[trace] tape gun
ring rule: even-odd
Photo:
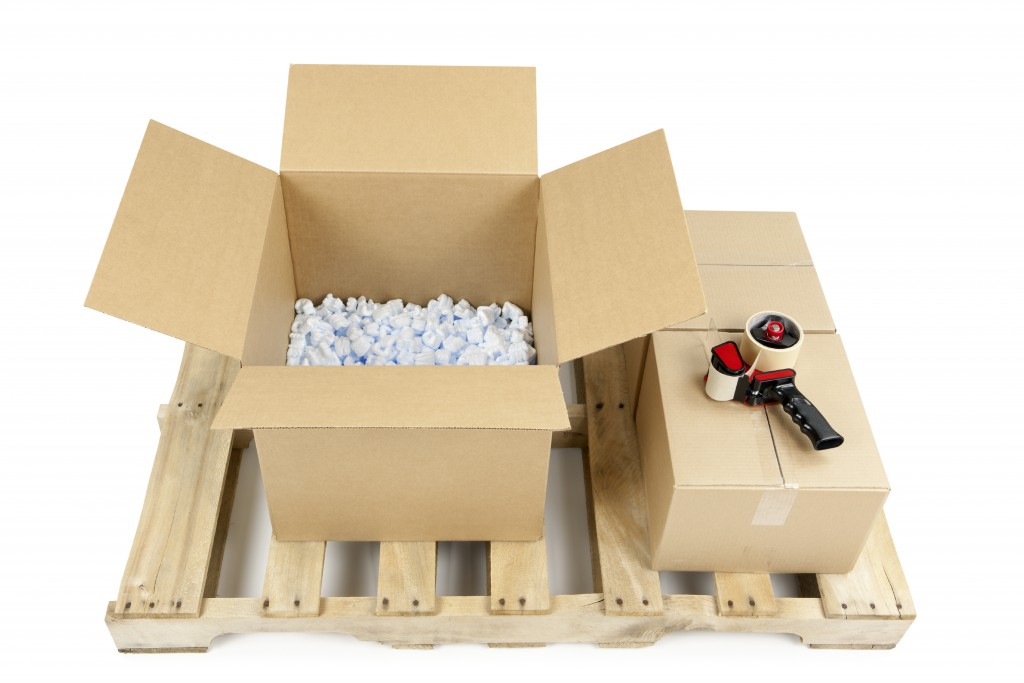
[[[720,344],[711,349],[711,359],[706,380],[705,391],[710,398],[720,401],[736,400],[750,406],[779,404],[810,441],[815,450],[825,450],[841,446],[845,439],[835,431],[814,404],[798,390],[795,383],[796,371],[791,367],[777,367],[782,359],[792,364],[801,345],[803,331],[794,320],[777,312],[763,312],[754,315],[748,321],[745,331],[744,345],[747,357],[757,354],[747,363],[737,343],[731,341]]]

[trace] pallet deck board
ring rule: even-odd
[[[723,615],[746,616],[774,616],[778,610],[770,575],[765,573],[727,573],[717,572],[713,574],[719,611]]]
[[[377,614],[383,616],[418,616],[436,612],[436,578],[437,542],[380,542],[377,598]]]
[[[140,520],[118,594],[117,615],[130,618],[196,616],[199,612],[214,554],[214,544],[232,449],[231,432],[210,430],[210,424],[240,365],[237,361],[190,344],[186,348],[163,426]]]
[[[663,610],[659,574],[652,569],[647,534],[647,515],[646,496],[639,458],[639,444],[634,421],[630,414],[624,355],[620,345],[586,357],[584,361],[589,439],[588,463],[597,543],[590,551],[598,556],[606,613],[617,615],[657,615]]]
[[[204,652],[219,634],[258,632],[333,632],[402,648],[427,649],[446,643],[478,643],[496,647],[533,647],[550,643],[587,643],[620,648],[646,647],[674,632],[692,630],[793,634],[815,648],[886,649],[894,647],[916,618],[916,611],[883,513],[855,569],[847,575],[798,575],[802,598],[776,597],[768,574],[715,574],[715,595],[663,595],[646,550],[646,511],[635,430],[628,403],[621,349],[617,347],[577,361],[577,403],[568,406],[571,429],[552,438],[552,446],[582,448],[594,577],[594,593],[549,596],[546,541],[489,544],[488,596],[437,596],[437,543],[381,543],[377,597],[322,597],[323,543],[284,543],[271,539],[262,597],[217,598],[217,581],[245,433],[210,432],[209,421],[237,368],[237,362],[187,345],[171,405],[161,411],[162,433],[144,508],[118,600],[107,605],[106,624],[121,652]],[[154,596],[154,608],[124,610],[128,595]],[[168,597],[181,595],[181,606],[168,611]],[[156,593],[130,593],[140,585]]]
[[[852,571],[847,574],[821,574],[817,576],[824,612],[829,618],[858,619],[913,619],[916,613],[906,580],[884,514],[880,514],[865,548]]]
[[[530,644],[535,643],[597,643],[622,646],[653,644],[669,633],[691,630],[793,634],[807,644],[823,647],[870,647],[895,645],[912,622],[905,620],[877,620],[867,629],[861,621],[823,618],[819,600],[804,598],[778,598],[778,613],[772,617],[737,617],[719,615],[714,596],[678,595],[665,596],[663,614],[654,616],[606,616],[602,594],[552,595],[552,611],[546,615],[498,616],[491,614],[489,596],[439,596],[435,614],[404,618],[378,617],[375,599],[371,597],[322,598],[319,616],[284,619],[261,619],[259,599],[241,598],[214,598],[205,600],[200,617],[186,619],[120,619],[108,607],[107,622],[120,650],[156,651],[170,647],[204,649],[219,635],[230,633],[271,632],[317,632],[346,634],[361,640],[403,645],[474,643]]]
[[[263,592],[263,615],[270,617],[316,616],[319,611],[326,546],[326,542],[282,542],[271,536]]]
[[[546,540],[542,538],[537,541],[513,542],[491,542],[489,550],[489,565],[488,572],[492,613],[510,615],[533,614],[544,614],[550,612],[550,600],[548,578]]]

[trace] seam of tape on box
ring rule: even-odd
[[[763,494],[751,522],[751,526],[781,526],[785,524],[796,498],[798,491],[798,487],[788,487],[781,489],[768,491]]]

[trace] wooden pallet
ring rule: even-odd
[[[325,542],[270,542],[263,593],[259,598],[222,598],[216,593],[245,434],[209,430],[212,419],[238,369],[238,362],[189,344],[186,348],[171,402],[161,413],[162,432],[139,525],[116,601],[107,605],[106,623],[121,652],[204,652],[216,636],[229,633],[305,631],[341,633],[406,648],[429,648],[441,643],[480,643],[512,648],[566,642],[596,643],[604,647],[639,647],[655,644],[665,633],[693,629],[736,632],[792,633],[814,648],[893,648],[915,618],[915,609],[884,516],[880,517],[855,570],[845,575],[801,575],[801,598],[775,597],[769,574],[714,573],[715,595],[662,595],[658,573],[650,568],[645,500],[635,426],[630,415],[622,350],[616,347],[588,357],[576,365],[580,403],[569,407],[572,430],[554,435],[552,447],[583,447],[595,594],[549,595],[545,542],[491,542],[489,548],[489,596],[436,596],[436,542],[381,542],[377,597],[321,597]]]

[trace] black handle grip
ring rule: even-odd
[[[808,438],[815,450],[824,450],[841,446],[845,439],[833,429],[818,409],[796,388],[795,384],[788,383],[775,386],[770,390],[774,395],[771,400],[776,400],[781,404],[784,411],[791,416],[793,421]]]

